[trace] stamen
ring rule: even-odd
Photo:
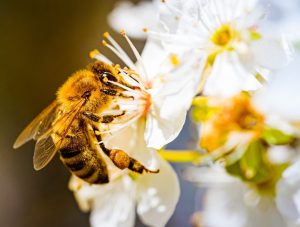
[[[178,66],[180,63],[180,61],[177,55],[175,54],[171,54],[170,59],[172,65],[174,66]]]
[[[126,60],[126,57],[121,54],[116,48],[109,44],[104,40],[103,39],[102,44],[107,47],[114,53],[127,65],[131,68],[136,70],[136,69],[135,65],[131,62],[131,59],[129,62],[127,58]]]
[[[108,32],[106,32],[103,34],[104,38],[105,38],[111,43],[120,54],[124,56],[124,59],[125,57],[127,61],[131,63],[131,65],[135,65],[134,64],[130,58],[127,54],[121,47],[113,38]],[[130,65],[127,66],[131,67]]]
[[[140,95],[140,93],[135,90],[131,89],[132,88],[126,87],[126,86],[114,81],[108,80],[108,82],[115,85],[120,87],[121,88],[122,88],[127,91],[134,93],[132,94]]]
[[[113,62],[99,52],[99,50],[95,49],[91,51],[90,50],[89,56],[90,58],[95,59],[101,61],[102,61],[111,65],[112,63]]]
[[[146,81],[148,81],[148,77],[149,78],[146,71],[145,65],[144,65],[141,57],[139,53],[127,35],[126,36],[125,30],[121,30],[121,34],[126,40],[130,46],[136,58],[138,64],[140,64],[142,68],[145,78]]]
[[[134,78],[133,78],[130,76],[125,72],[121,69],[119,69],[119,71],[124,78],[126,80],[133,85],[138,87],[145,91],[146,91],[145,87],[143,86],[142,82],[138,81]]]

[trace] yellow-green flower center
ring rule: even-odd
[[[261,135],[264,123],[264,117],[259,113],[255,109],[252,105],[249,97],[247,94],[241,93],[226,101],[223,104],[215,114],[205,122],[202,132],[202,137],[200,143],[200,147],[205,148],[208,152],[212,152],[222,146],[227,141],[228,137],[231,132],[250,133],[252,134],[252,139],[256,139]]]
[[[223,47],[227,46],[234,38],[235,35],[233,34],[235,33],[232,28],[228,25],[223,25],[217,29],[213,35],[212,34],[211,40],[214,44],[218,46]]]

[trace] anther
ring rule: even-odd
[[[102,45],[107,46],[109,44],[104,40],[102,40]]]
[[[100,54],[99,50],[95,49],[89,52],[89,57],[92,59],[96,57],[96,56]]]
[[[126,35],[126,33],[124,29],[123,28],[120,32],[121,35],[125,37]]]
[[[104,32],[103,35],[104,38],[108,38],[110,36],[109,32]]]

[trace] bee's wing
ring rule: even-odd
[[[37,139],[46,132],[50,128],[53,121],[54,120],[57,107],[58,106],[56,102],[54,101],[35,118],[21,133],[16,140],[13,146],[15,149],[21,146],[28,141],[32,139]]]
[[[35,146],[35,149],[33,159],[34,168],[35,170],[39,170],[45,167],[52,159],[55,156],[56,152],[58,149],[57,145],[55,144],[51,135],[52,133],[52,131],[48,131],[50,132],[46,134],[37,140],[37,142]]]
[[[80,100],[76,106],[75,104],[74,110],[69,113],[65,114],[58,119],[56,121],[54,125],[46,132],[37,139],[37,144],[36,142],[33,160],[34,168],[35,170],[39,170],[45,167],[52,159],[60,148],[74,120],[80,111],[82,107],[84,104],[84,100]],[[54,142],[53,136],[53,132],[52,128],[58,128],[58,125],[60,125],[60,128],[63,129],[62,135],[61,135],[59,140],[55,141]]]

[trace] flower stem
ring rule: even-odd
[[[159,153],[164,159],[170,162],[183,163],[190,163],[188,162],[194,163],[198,163],[203,159],[205,155],[196,151],[190,150],[160,150]]]

